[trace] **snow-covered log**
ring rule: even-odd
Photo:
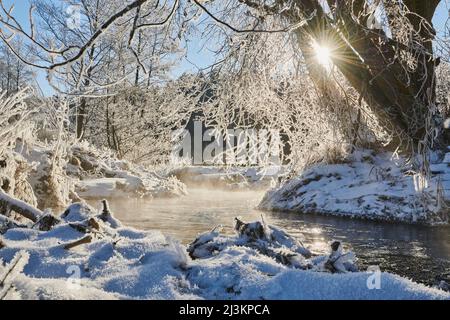
[[[354,272],[358,271],[354,263],[353,263],[356,257],[352,252],[343,253],[343,249],[342,244],[338,241],[334,241],[331,245],[331,253],[327,261],[324,265],[325,269],[333,273],[340,272],[345,272],[350,271]]]
[[[36,208],[35,208],[28,204],[18,199],[14,198],[0,190],[0,205],[4,206],[8,209],[13,211],[29,219],[34,222],[38,222],[39,218],[43,216],[43,212]]]
[[[115,218],[109,209],[108,203],[107,200],[104,199],[101,201],[102,205],[102,212],[96,217],[106,223],[107,223],[113,228],[117,228],[121,226],[121,225],[120,221]]]

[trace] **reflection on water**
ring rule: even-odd
[[[450,227],[426,227],[397,224],[381,223],[334,217],[306,214],[280,213],[263,213],[266,221],[287,230],[291,234],[297,237],[315,253],[327,253],[331,240],[340,240],[358,256],[361,267],[378,264],[382,270],[389,271],[423,282],[431,284],[440,279],[450,280]],[[210,230],[218,225],[223,225],[225,233],[232,233],[233,218],[237,216],[247,221],[259,219],[262,212],[253,209],[258,204],[264,193],[252,191],[229,192],[215,190],[191,189],[189,195],[178,199],[130,200],[120,200],[110,203],[111,209],[123,223],[141,229],[157,229],[180,240],[184,243],[189,243],[200,233]]]

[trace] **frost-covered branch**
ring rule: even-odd
[[[23,201],[17,199],[8,195],[0,189],[0,201],[1,207],[6,208],[6,212],[2,212],[2,214],[8,214],[12,210],[17,213],[34,222],[36,222],[44,215],[43,212],[37,209]]]
[[[23,271],[23,269],[29,260],[29,254],[24,251],[19,251],[14,257],[10,263],[5,267],[0,266],[0,300],[5,299],[10,292],[13,286],[13,281],[15,276],[19,273]]]

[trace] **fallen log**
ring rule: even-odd
[[[69,250],[77,246],[84,244],[90,243],[92,240],[92,236],[89,235],[73,242],[69,243],[65,245],[64,244],[64,249]]]
[[[86,233],[98,231],[100,230],[100,226],[96,219],[94,218],[90,218],[87,222],[81,223],[69,223],[69,226],[74,229],[81,233]]]
[[[2,190],[0,188],[0,207],[4,207],[7,208],[7,211],[12,210],[17,213],[34,222],[37,222],[42,215],[43,217],[43,212],[37,209],[25,202],[18,199],[14,198],[7,194]],[[5,214],[9,214],[6,211]]]

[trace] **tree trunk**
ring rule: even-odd
[[[87,98],[82,96],[76,117],[76,133],[77,139],[83,139],[86,119],[87,109]],[[94,56],[96,48],[94,44],[89,52],[89,66],[86,72],[86,80],[84,80],[83,87],[88,88],[91,83],[90,78],[93,73],[93,68],[92,64],[94,60]],[[97,5],[98,7],[98,2]]]
[[[79,104],[76,116],[76,135],[77,139],[82,139],[84,134],[84,127],[86,108],[87,103],[85,97],[82,97]]]
[[[138,32],[138,36],[137,53],[138,55],[141,54],[142,48],[141,49],[142,43],[142,32],[140,29]],[[137,86],[139,85],[140,71],[140,66],[138,62],[136,66],[135,77],[135,86]]]

